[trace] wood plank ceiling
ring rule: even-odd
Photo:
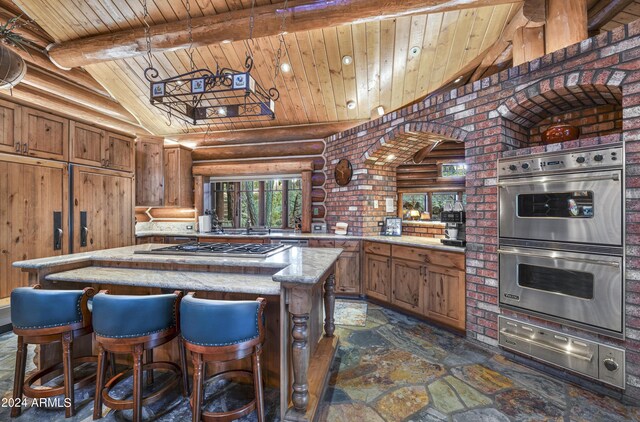
[[[505,26],[522,4],[515,3],[471,9],[413,16],[286,34],[283,61],[290,63],[292,70],[279,76],[275,83],[282,97],[276,104],[276,120],[253,123],[236,123],[224,120],[210,128],[214,131],[352,121],[356,123],[371,118],[378,106],[383,106],[386,112],[397,109],[422,97],[438,88],[495,42]],[[143,8],[140,0],[88,0],[83,2],[62,0],[13,0],[16,4],[41,26],[57,43],[88,36],[142,27]],[[206,131],[202,126],[186,128],[175,120],[170,121],[148,103],[148,83],[142,75],[147,63],[144,56],[85,66],[86,70],[99,82],[153,134],[169,137],[185,133]],[[193,57],[197,66],[213,69],[217,65],[241,70],[249,42],[240,41],[197,48]],[[254,39],[252,47],[255,59],[254,76],[265,89],[274,85],[274,59],[279,46],[278,36]],[[148,0],[149,22],[155,24],[187,19],[186,1]],[[192,17],[206,16],[251,7],[251,0],[191,0]],[[190,70],[187,51],[182,51],[154,54],[154,63],[163,78]],[[341,58],[346,55],[353,56],[353,65],[343,65]],[[348,101],[356,101],[356,108],[350,111],[346,106]],[[269,0],[256,0],[256,6],[269,4]],[[419,54],[412,54],[411,47],[419,47]]]

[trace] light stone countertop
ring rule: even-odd
[[[265,258],[251,258],[169,255],[138,254],[134,252],[168,246],[165,244],[146,244],[140,245],[38,259],[14,262],[13,267],[35,270],[40,270],[60,265],[90,261],[94,266],[67,272],[77,277],[83,272],[87,273],[82,277],[91,277],[91,271],[98,267],[101,262],[138,263],[154,263],[190,265],[210,265],[230,267],[237,267],[239,271],[248,267],[273,269],[274,273],[271,279],[275,282],[314,284],[320,281],[325,272],[334,264],[343,250],[339,248],[307,248],[291,247],[281,252]],[[187,271],[173,271],[174,274],[183,274]],[[141,271],[134,268],[127,271]],[[76,281],[67,277],[66,281]],[[104,271],[109,271],[113,268],[105,268]],[[134,285],[132,281],[128,284]]]
[[[271,275],[257,274],[223,273],[154,270],[144,269],[112,268],[104,267],[87,267],[78,269],[51,274],[44,277],[49,281],[68,281],[79,282],[88,284],[93,283],[120,285],[130,285],[182,290],[246,293],[266,295],[279,295],[281,288],[280,283],[273,281]]]
[[[200,233],[193,231],[142,231],[136,233],[136,237],[157,236],[184,237],[194,237],[204,238],[211,237],[222,238],[226,237],[231,238],[257,238],[280,239],[284,238],[291,239],[324,239],[347,240],[362,240],[409,246],[420,247],[441,250],[450,252],[465,253],[466,247],[447,246],[442,244],[439,239],[415,236],[366,236],[344,235],[338,235],[327,233],[298,233],[288,232],[263,235],[220,234],[206,233]]]

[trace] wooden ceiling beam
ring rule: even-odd
[[[48,73],[30,65],[28,65],[27,73],[21,83],[61,97],[84,106],[127,122],[137,124],[136,118],[125,109],[120,103],[102,96],[97,95],[91,91],[85,89],[77,84],[55,77]]]
[[[209,146],[241,144],[261,142],[282,141],[293,141],[325,138],[332,135],[354,127],[369,120],[357,120],[355,121],[333,122],[316,124],[258,128],[254,129],[218,131],[214,131],[207,133],[196,133],[169,135],[165,135],[166,138],[175,140],[181,143],[190,142],[203,146]]]
[[[422,162],[437,146],[441,144],[442,141],[438,140],[426,147],[423,148],[414,154],[413,159],[414,164],[418,164]]]
[[[19,84],[12,89],[11,94],[0,91],[0,98],[30,106],[42,107],[56,113],[61,113],[70,117],[105,126],[131,135],[138,134],[150,134],[147,130],[139,126],[109,116],[92,109],[71,102],[65,99],[23,84]]]
[[[600,29],[628,6],[634,2],[634,0],[601,0],[589,9],[588,16],[589,16],[588,29],[590,32],[599,30]]]
[[[257,38],[278,35],[281,31],[282,18],[286,16],[286,31],[291,32],[306,31],[355,23],[391,19],[414,14],[424,14],[499,5],[519,2],[519,0],[407,0],[392,2],[385,0],[346,0],[336,1],[299,0],[288,2],[287,9],[283,9],[284,3],[271,4],[255,8],[253,37]],[[48,49],[52,61],[62,68],[70,68],[143,55],[147,52],[145,32],[144,27],[88,37],[51,45]],[[219,43],[226,40],[233,41],[246,40],[252,11],[248,8],[209,16],[192,18],[192,46],[197,47]],[[191,44],[186,20],[150,26],[151,47],[155,53],[186,49]]]
[[[504,57],[504,53],[507,49],[511,50],[511,43],[518,28],[525,26],[529,23],[529,19],[524,15],[522,7],[520,8],[509,22],[500,37],[488,50],[482,61],[470,78],[470,82],[473,82],[482,78],[486,71],[491,67],[502,57]]]

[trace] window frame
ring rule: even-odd
[[[442,193],[455,192],[456,196],[455,201],[462,200],[463,196],[465,193],[465,188],[460,186],[450,186],[448,187],[443,187],[422,189],[410,190],[403,190],[398,192],[398,209],[397,213],[398,217],[402,218],[403,222],[414,223],[427,223],[440,222],[440,220],[433,220],[433,206],[432,195],[435,193]],[[431,218],[428,220],[408,220],[404,218],[403,207],[404,202],[403,199],[403,195],[416,195],[419,194],[423,194],[427,195],[428,209]],[[445,179],[450,180],[450,177]]]

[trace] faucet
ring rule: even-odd
[[[246,230],[246,234],[249,235],[251,233],[252,229],[250,225],[250,222],[247,222]]]

